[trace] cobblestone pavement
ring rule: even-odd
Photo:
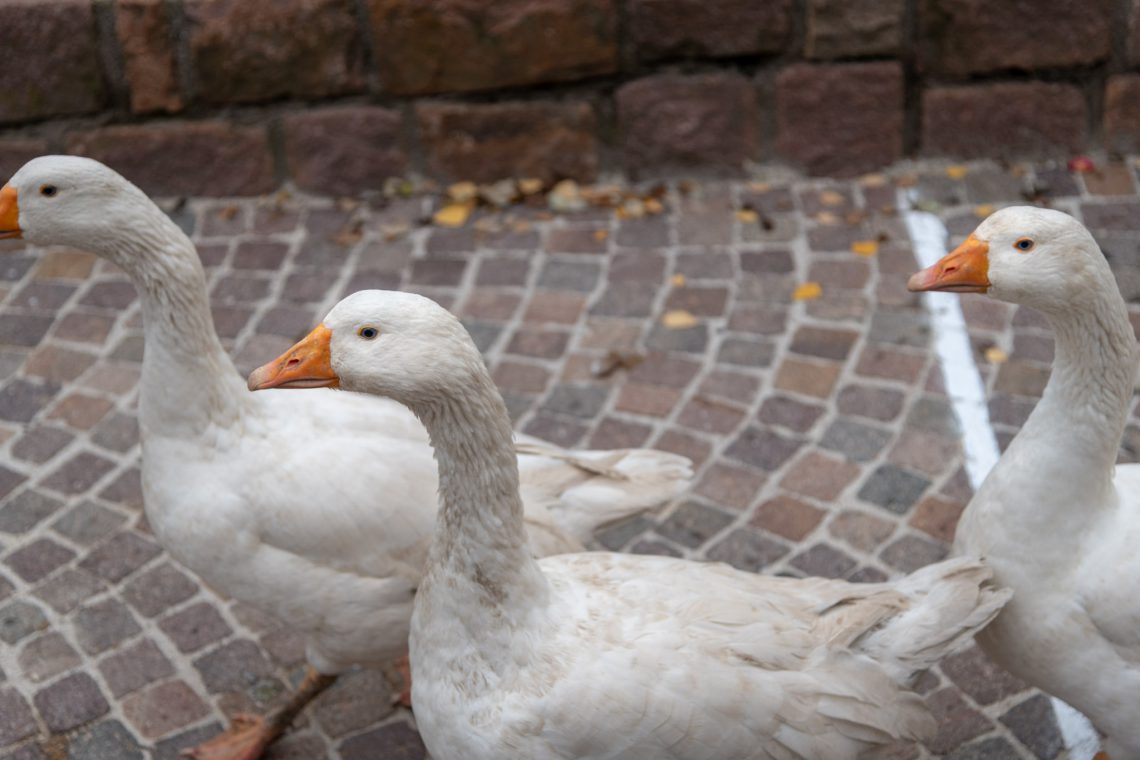
[[[686,454],[698,465],[695,489],[660,513],[611,528],[597,537],[605,548],[720,560],[748,570],[878,581],[945,557],[957,516],[971,493],[963,470],[957,424],[944,393],[921,302],[904,288],[915,264],[902,221],[894,211],[896,183],[913,187],[923,206],[941,214],[956,237],[968,233],[990,205],[1019,200],[1026,189],[1082,216],[1105,242],[1129,299],[1140,299],[1140,203],[1132,170],[1122,165],[1081,177],[1060,169],[920,165],[854,181],[674,182],[667,187],[663,214],[625,218],[600,208],[554,217],[540,207],[478,213],[458,230],[424,225],[435,201],[425,196],[372,205],[293,197],[168,203],[174,218],[193,235],[208,270],[217,328],[243,372],[276,355],[313,325],[340,295],[365,287],[414,289],[460,313],[491,364],[520,429],[567,446],[653,446]],[[242,605],[223,600],[169,560],[153,538],[141,513],[135,404],[143,342],[135,290],[114,267],[74,250],[22,250],[17,242],[0,257],[0,627],[0,753],[9,758],[167,758],[219,730],[229,714],[277,705],[302,672],[303,648],[288,629]],[[942,727],[925,749],[900,749],[893,757],[1053,758],[1062,750],[1047,699],[1002,673],[973,649],[946,661],[920,685]],[[407,758],[423,756],[409,712],[393,709],[383,675],[359,671],[322,697],[271,753],[271,758]],[[1003,443],[1024,419],[1047,376],[1052,341],[1037,316],[979,297],[962,300]],[[1131,460],[1140,446],[1140,426],[1132,424],[1121,456]],[[796,300],[799,285],[819,283],[818,298]]]

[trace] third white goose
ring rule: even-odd
[[[1114,466],[1133,391],[1136,363],[1135,339],[1127,308],[1103,254],[1090,233],[1075,219],[1060,212],[1032,207],[1010,207],[989,216],[959,248],[910,279],[911,290],[989,293],[992,298],[1033,307],[1045,315],[1056,335],[1054,368],[1040,401],[967,507],[956,532],[955,547],[961,553],[985,558],[998,581],[1014,590],[1013,600],[977,640],[992,659],[1018,677],[1062,699],[1087,715],[1106,737],[1105,748],[1114,760],[1140,760],[1140,465]]]

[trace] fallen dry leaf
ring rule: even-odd
[[[343,212],[351,212],[360,206],[359,202],[350,198],[338,198],[336,204],[338,209]]]
[[[451,184],[447,189],[446,194],[451,201],[458,204],[464,204],[474,200],[478,193],[478,188],[474,182],[466,181]]]
[[[569,212],[583,210],[587,204],[581,193],[578,185],[575,181],[566,179],[556,184],[547,195],[548,207],[557,212]]]
[[[945,171],[947,177],[951,179],[958,180],[963,179],[969,172],[968,167],[961,165],[952,165],[947,167]]]
[[[686,284],[686,280],[685,275],[678,273],[671,276],[671,284],[676,287],[684,287]]]
[[[820,193],[819,199],[822,204],[828,206],[840,206],[844,204],[846,200],[842,194],[832,190],[825,190]]]
[[[609,230],[602,228],[594,230],[593,235],[594,239],[599,242],[604,241],[608,238],[609,234]]]
[[[620,369],[631,370],[646,359],[644,354],[633,351],[622,351],[611,349],[607,354],[592,365],[591,370],[594,377],[601,378],[609,377]]]
[[[815,220],[820,224],[825,225],[835,225],[840,222],[840,218],[834,213],[827,211],[821,211],[814,216]]]
[[[343,247],[348,247],[360,241],[363,236],[362,229],[363,225],[362,221],[357,221],[337,232],[332,238],[335,243]]]
[[[515,198],[517,193],[515,180],[506,179],[487,185],[480,185],[478,189],[479,198],[489,205],[500,208],[510,205]]]
[[[861,240],[853,242],[850,249],[856,254],[862,256],[873,256],[877,254],[879,249],[879,242],[876,240]]]
[[[874,174],[864,175],[860,181],[864,187],[873,188],[881,187],[887,185],[887,179],[884,174]]]
[[[660,323],[668,329],[675,330],[687,329],[696,325],[700,322],[693,314],[686,310],[672,310],[665,312]]]
[[[805,282],[794,289],[792,296],[794,301],[798,301],[813,300],[819,298],[822,294],[822,288],[818,282]]]
[[[410,226],[405,223],[396,223],[392,224],[380,224],[380,230],[381,234],[385,241],[390,242],[406,235],[410,230]]]
[[[1081,155],[1071,158],[1067,163],[1067,167],[1070,172],[1081,173],[1091,173],[1096,171],[1096,166],[1094,161],[1088,156]]]
[[[755,210],[747,208],[743,208],[736,211],[735,215],[737,220],[743,224],[757,224],[759,221],[759,215]]]
[[[228,221],[233,219],[237,214],[240,209],[236,206],[231,205],[221,208],[217,214],[220,219]]]
[[[986,348],[983,353],[985,360],[992,364],[1001,364],[1008,360],[1008,354],[996,345],[993,345]]]
[[[911,174],[905,175],[898,178],[895,183],[897,187],[908,188],[917,185],[918,181],[917,175]]]
[[[748,183],[748,190],[752,192],[761,193],[768,192],[771,188],[771,184],[767,182],[753,181]]]
[[[982,218],[987,217],[995,212],[995,206],[992,204],[982,204],[975,206],[974,211],[975,216]]]
[[[663,213],[664,207],[660,200],[655,197],[650,197],[644,200],[644,207],[647,214],[656,215]]]
[[[533,195],[542,191],[544,184],[542,180],[537,178],[524,178],[517,181],[517,185],[520,192],[524,195]]]
[[[645,214],[645,207],[643,202],[638,198],[629,198],[623,202],[617,210],[618,217],[624,219],[635,219],[642,218]]]
[[[473,203],[467,202],[465,203],[451,203],[436,211],[432,218],[433,223],[439,226],[455,228],[464,225],[468,219],[473,209]]]

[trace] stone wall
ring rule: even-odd
[[[386,177],[420,173],[443,179],[489,181],[510,175],[591,180],[602,170],[619,168],[636,177],[679,169],[736,172],[749,160],[780,160],[816,174],[853,175],[910,155],[1008,158],[1069,155],[1084,150],[1133,151],[1140,141],[1140,67],[1140,0],[0,0],[0,173],[6,176],[30,155],[52,151],[82,153],[111,162],[153,193],[235,195],[266,193],[288,178],[305,190],[347,195],[380,186]]]

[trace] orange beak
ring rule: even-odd
[[[17,190],[9,185],[5,185],[0,191],[0,239],[18,238],[22,237],[22,231],[19,226],[19,209],[17,201]]]
[[[254,370],[248,378],[248,388],[252,391],[275,388],[304,388],[339,387],[339,378],[331,367],[330,352],[331,330],[321,323],[311,333],[276,359]]]
[[[915,292],[930,291],[937,291],[967,293],[985,293],[991,284],[988,278],[988,244],[971,234],[960,246],[933,265],[913,275],[908,282],[908,289]]]

